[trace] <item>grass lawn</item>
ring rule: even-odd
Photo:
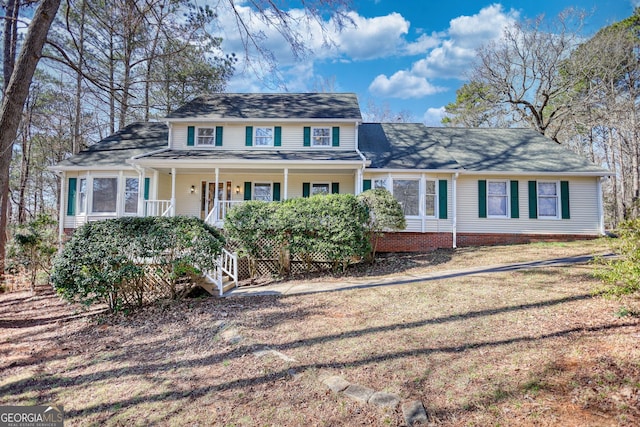
[[[320,379],[335,374],[354,384],[398,395],[402,403],[421,400],[433,425],[521,425],[616,426],[640,424],[640,317],[621,314],[640,312],[639,298],[609,299],[591,296],[599,282],[592,277],[593,266],[585,264],[567,267],[546,267],[345,291],[301,295],[194,299],[156,304],[132,315],[105,316],[98,308],[88,312],[63,302],[44,288],[35,297],[24,291],[0,295],[0,405],[63,404],[67,425],[338,426],[399,426],[404,424],[401,408],[385,409],[330,391]],[[381,276],[452,270],[469,267],[607,252],[606,240],[561,244],[539,244],[469,249],[422,255],[387,257],[372,274]],[[336,277],[308,279],[340,281]]]

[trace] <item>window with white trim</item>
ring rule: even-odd
[[[272,195],[272,183],[255,183],[254,186],[253,199],[256,200],[265,201],[269,202],[273,200]]]
[[[86,213],[87,193],[87,178],[80,178],[78,186],[78,214],[82,214]]]
[[[269,147],[274,146],[274,127],[255,127],[254,130],[254,146],[264,146]]]
[[[387,189],[387,178],[378,178],[373,180],[373,188],[380,188]]]
[[[558,182],[541,182],[539,181],[537,185],[538,199],[538,218],[559,218],[559,187]]]
[[[139,178],[125,178],[124,200],[125,214],[133,214],[137,213],[138,208],[139,186]]]
[[[507,181],[504,181],[487,181],[487,217],[508,217],[508,188]]]
[[[419,216],[419,195],[420,181],[417,179],[393,179],[393,195],[400,204],[405,216]]]
[[[92,206],[91,213],[116,213],[117,201],[117,195],[118,187],[117,183],[118,179],[114,177],[93,177],[92,194]]]
[[[201,146],[215,146],[215,136],[216,132],[215,128],[208,128],[201,127],[197,128],[197,132],[196,145]]]
[[[430,217],[436,217],[437,193],[437,186],[435,180],[426,180],[425,197],[425,216]]]
[[[311,195],[322,194],[330,194],[330,184],[326,183],[313,183],[311,186]]]
[[[322,147],[327,147],[331,146],[331,128],[327,127],[320,128],[312,128],[311,146]]]

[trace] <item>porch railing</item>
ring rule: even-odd
[[[245,201],[218,201],[214,206],[205,219],[205,222],[211,225],[217,226],[221,226],[224,219],[229,210],[234,206],[236,206],[245,203]]]
[[[208,272],[205,276],[210,282],[213,282],[218,289],[220,296],[224,294],[226,284],[233,282],[235,288],[238,286],[238,257],[236,253],[232,253],[223,248],[221,253],[216,261],[216,265],[213,271]],[[229,277],[229,281],[225,283],[224,276]]]
[[[144,216],[171,216],[172,207],[171,200],[145,200],[144,209]]]

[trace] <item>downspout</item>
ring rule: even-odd
[[[453,176],[452,183],[452,209],[453,213],[452,222],[452,245],[453,249],[457,249],[457,181],[459,174],[457,171]]]
[[[366,167],[366,158],[363,153],[359,149],[359,127],[360,123],[356,122],[355,133],[355,150],[362,160],[362,164],[361,168],[357,170],[356,175],[355,196],[361,193],[363,189],[363,182],[364,174]]]

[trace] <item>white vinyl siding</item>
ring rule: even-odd
[[[461,175],[458,180],[457,199],[458,210],[457,227],[458,232],[481,233],[551,234],[599,235],[599,215],[597,211],[598,202],[597,187],[597,177],[589,177],[579,178],[526,176],[510,177],[506,180],[518,180],[519,205],[520,218],[493,218],[489,220],[478,217],[478,180],[495,181],[504,180],[504,177],[488,176],[477,176]],[[570,192],[571,219],[554,221],[528,218],[528,181],[547,182],[569,180]]]
[[[204,127],[214,128],[214,136],[216,126],[222,126],[224,134],[224,145],[219,147],[207,146],[208,149],[217,150],[248,150],[253,149],[296,150],[308,151],[310,149],[347,150],[355,150],[355,139],[356,131],[355,124],[349,124],[328,122],[320,127],[328,127],[331,133],[333,127],[340,126],[340,147],[332,147],[330,142],[328,147],[303,147],[304,134],[304,127],[319,127],[318,124],[302,122],[298,124],[275,122],[266,124],[261,122],[223,123],[218,122],[205,125],[196,123],[173,124],[171,128],[171,144],[173,149],[193,149],[187,146],[187,126]],[[246,147],[246,126],[253,126],[254,140],[257,128],[281,126],[281,146],[277,147],[254,146]]]

